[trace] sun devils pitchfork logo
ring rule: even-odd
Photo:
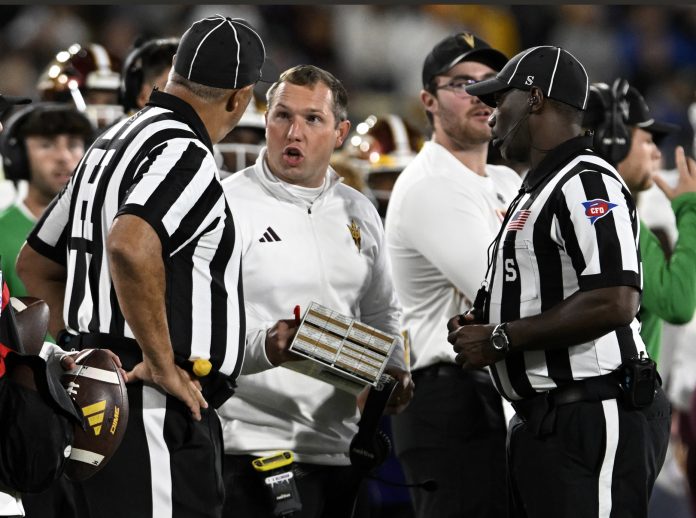
[[[360,229],[354,220],[351,220],[351,224],[347,226],[350,232],[352,238],[359,252],[360,252],[361,248],[361,234]]]

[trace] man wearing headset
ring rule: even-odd
[[[14,114],[7,122],[3,132],[0,136],[0,148],[6,177],[18,186],[22,182],[26,182],[26,195],[18,198],[14,204],[0,213],[0,255],[2,275],[13,297],[27,296],[27,292],[16,272],[15,263],[21,247],[29,233],[48,205],[67,183],[93,137],[94,129],[88,118],[69,104],[43,102],[32,104]],[[24,495],[23,502],[26,513],[30,518],[51,518],[75,512],[75,505],[70,484],[62,477],[41,493]],[[25,189],[17,189],[21,193]]]
[[[130,116],[144,107],[148,100],[153,87],[163,90],[172,66],[172,61],[178,47],[179,38],[158,38],[142,42],[136,41],[133,48],[126,58],[121,73],[119,92],[119,102],[123,107],[125,116]]]
[[[640,250],[643,267],[643,294],[640,313],[641,334],[651,359],[658,361],[663,320],[673,324],[684,324],[690,322],[696,308],[696,210],[696,161],[686,157],[681,145],[675,152],[679,180],[673,189],[655,170],[662,155],[657,146],[662,138],[670,132],[678,130],[677,126],[653,120],[643,96],[623,79],[617,79],[612,86],[601,83],[591,85],[587,109],[583,124],[594,131],[594,149],[615,167],[634,196],[656,184],[670,200],[676,219],[679,236],[671,256],[667,258],[658,238],[641,220],[640,227]]]
[[[88,119],[68,104],[48,103],[37,103],[23,109],[8,120],[4,131],[0,137],[0,153],[3,158],[5,176],[17,184],[22,181],[28,181],[26,196],[0,213],[0,248],[1,266],[4,277],[13,296],[27,296],[25,288],[15,271],[15,262],[20,249],[28,234],[51,201],[69,180],[92,138],[94,130]]]

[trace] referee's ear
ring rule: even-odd
[[[234,112],[239,112],[240,116],[246,109],[253,95],[253,84],[240,89],[232,90],[227,100],[225,107],[226,111],[231,113]]]

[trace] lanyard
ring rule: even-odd
[[[489,319],[489,309],[490,295],[496,268],[495,267],[496,260],[502,235],[517,207],[527,191],[522,187],[509,206],[497,235],[489,245],[487,249],[487,269],[484,278],[475,298],[471,311],[474,315],[477,322],[487,323]],[[491,273],[489,281],[489,273]]]

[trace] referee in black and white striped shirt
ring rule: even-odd
[[[17,267],[30,293],[50,303],[52,334],[65,327],[62,342],[77,348],[98,347],[115,350],[128,372],[130,413],[125,439],[109,464],[87,481],[76,485],[84,516],[121,517],[221,516],[224,493],[221,475],[221,431],[217,416],[204,397],[214,406],[229,396],[243,359],[245,331],[239,248],[232,216],[221,187],[212,149],[239,121],[251,98],[253,85],[259,80],[266,53],[261,38],[247,22],[218,15],[195,22],[182,37],[165,90],[153,92],[146,107],[101,135],[79,164],[71,181],[52,203],[28,238]],[[119,499],[105,499],[118,490]]]
[[[513,201],[492,250],[488,294],[477,301],[478,314],[453,318],[448,325],[458,363],[465,367],[490,365],[493,379],[500,393],[511,401],[517,413],[510,424],[508,435],[508,469],[513,517],[645,517],[651,489],[664,460],[669,437],[670,409],[648,360],[634,361],[646,354],[637,319],[641,286],[641,264],[638,249],[638,221],[633,199],[615,169],[591,150],[592,136],[581,136],[581,125],[589,87],[585,68],[570,53],[557,47],[543,46],[529,49],[512,58],[497,76],[467,88],[468,92],[496,108],[490,120],[494,141],[505,158],[527,162],[532,165],[517,198]],[[623,366],[638,374],[630,384],[639,391],[626,390]]]

